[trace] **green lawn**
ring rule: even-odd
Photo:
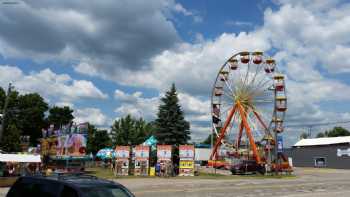
[[[272,175],[268,176],[258,175],[228,175],[230,176],[220,174],[208,173],[201,172],[198,176],[186,176],[184,177],[180,176],[176,177],[172,177],[170,178],[179,179],[248,179],[252,178],[267,179],[279,179],[292,178],[296,178],[296,176],[294,175]],[[96,176],[100,178],[108,179],[123,178],[129,178],[127,179],[134,178],[161,178],[159,177],[152,177],[146,176],[148,177],[132,176],[121,176],[115,177],[113,173],[110,168],[103,168],[98,167],[94,168],[87,168],[86,170],[88,174]]]

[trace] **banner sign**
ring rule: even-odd
[[[150,150],[149,146],[138,145],[140,146],[136,146],[135,149],[135,156],[137,160],[148,160],[149,158],[149,150]]]
[[[157,154],[158,160],[171,160],[172,146],[170,145],[157,145]]]
[[[283,151],[283,137],[280,135],[278,135],[277,138],[277,151],[278,153],[282,153]]]
[[[337,149],[337,156],[340,157],[345,156],[349,156],[350,158],[350,148],[346,149]]]
[[[194,145],[180,145],[179,148],[179,152],[180,160],[193,160],[194,158]]]
[[[130,156],[130,147],[128,146],[117,146],[115,150],[116,154],[116,158],[119,159],[128,159]]]

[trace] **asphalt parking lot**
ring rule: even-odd
[[[296,177],[289,177],[280,179],[272,178],[242,177],[231,176],[211,177],[212,178],[204,177],[156,178],[126,178],[116,179],[116,181],[126,186],[138,197],[156,197],[160,196],[173,197],[177,196],[196,197],[203,197],[216,196],[214,197],[229,196],[249,197],[258,196],[273,196],[306,197],[314,196],[323,197],[331,196],[334,197],[350,196],[350,170],[319,169],[307,168],[296,168],[295,173]],[[0,188],[0,196],[5,196],[8,188]]]

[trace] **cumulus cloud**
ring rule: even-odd
[[[104,115],[100,109],[96,108],[81,108],[83,109],[79,109],[75,110],[73,114],[75,118],[74,121],[79,123],[88,122],[94,125],[101,126],[105,126],[110,123],[110,122],[109,118],[105,115]]]
[[[109,0],[101,2],[97,0],[88,2],[81,0],[72,2],[67,0],[53,1],[31,0],[22,2],[14,7],[5,7],[1,9],[0,18],[0,53],[7,57],[30,57],[38,61],[52,60],[69,61],[87,59],[96,65],[103,65],[95,69],[111,77],[122,68],[127,69],[137,69],[147,66],[149,59],[156,54],[175,45],[180,40],[172,22],[166,16],[175,9],[187,15],[192,14],[180,5],[171,0],[131,1],[124,0],[120,1]]]
[[[118,115],[118,117],[122,117],[125,116],[129,114],[137,118],[141,118],[141,117],[147,120],[151,120],[155,119],[159,103],[159,97],[146,98],[142,97],[142,92],[134,92],[133,94],[129,94],[124,92],[120,90],[115,90],[114,98],[121,103],[119,107],[115,109],[115,111]]]
[[[96,76],[111,80],[123,85],[153,88],[161,92],[166,91],[174,81],[179,89],[180,102],[189,118],[199,130],[204,131],[203,126],[197,125],[196,121],[210,121],[209,112],[209,97],[213,82],[220,67],[228,57],[237,52],[245,50],[259,50],[268,52],[277,60],[280,70],[286,74],[289,105],[287,121],[295,122],[322,121],[349,118],[348,114],[335,111],[331,108],[325,108],[322,102],[349,102],[349,83],[337,79],[337,74],[350,72],[349,54],[350,50],[350,12],[350,3],[339,1],[304,1],[280,0],[278,9],[265,9],[263,25],[250,32],[232,33],[223,33],[215,39],[206,39],[199,36],[195,43],[181,42],[171,21],[167,20],[171,11],[192,17],[196,14],[173,1],[154,1],[149,2],[110,1],[88,4],[83,1],[54,3],[49,4],[44,1],[28,1],[15,9],[7,9],[0,13],[0,52],[5,56],[34,56],[40,59],[49,59],[78,60],[74,67],[75,71],[91,76]],[[118,89],[115,93],[116,98],[121,104],[115,111],[120,115],[130,113],[136,116],[143,116],[152,119],[157,108],[159,97],[146,98],[139,92],[128,94]],[[60,76],[61,83],[69,83],[72,87],[75,83],[66,76]],[[19,69],[12,69],[13,76],[22,76],[23,74]],[[0,73],[1,78],[8,82],[9,77]],[[76,86],[85,86],[89,83],[76,83]],[[233,25],[245,25],[236,21]],[[8,21],[13,21],[20,25],[14,25]]]
[[[135,117],[142,117],[148,120],[152,120],[156,118],[158,107],[161,104],[160,99],[162,95],[154,97],[147,98],[143,97],[142,92],[136,92],[129,94],[117,89],[114,95],[115,99],[120,102],[120,106],[117,108],[115,110],[119,117],[125,116],[129,114]],[[209,113],[209,101],[200,99],[201,98],[194,97],[184,93],[179,93],[178,96],[180,105],[185,114],[185,119],[192,121],[196,121],[200,122],[203,121],[207,122],[210,118]]]
[[[20,68],[13,66],[4,65],[0,65],[0,86],[6,87],[9,82],[12,82],[16,89],[22,93],[37,92],[50,101],[52,99],[57,100],[60,102],[70,102],[81,99],[85,98],[92,99],[105,99],[109,96],[104,93],[99,89],[90,81],[82,80],[78,80],[72,79],[69,75],[65,74],[58,74],[54,73],[51,69],[47,68],[38,72],[30,72],[29,74],[25,74]]]

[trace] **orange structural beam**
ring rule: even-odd
[[[244,126],[242,121],[241,120],[240,127],[240,128],[236,143],[236,150],[237,152],[240,146],[241,138],[242,138],[243,130]]]
[[[233,117],[235,113],[236,109],[236,105],[235,104],[233,108],[230,112],[227,118],[223,127],[221,128],[220,133],[220,134],[217,139],[214,147],[212,150],[211,157],[210,155],[210,160],[212,160],[215,155],[215,159],[217,155],[217,150],[218,148],[221,144],[221,142],[225,135],[226,130],[229,125],[230,124]]]
[[[251,148],[253,152],[253,155],[258,165],[259,164],[261,163],[261,159],[258,153],[257,148],[255,142],[255,141],[251,132],[251,128],[250,128],[246,118],[246,113],[245,111],[239,102],[236,104],[239,111],[240,115],[242,119],[242,121],[246,131],[246,133],[248,137]]]
[[[268,127],[267,126],[263,121],[260,116],[256,111],[253,111],[254,114],[257,118],[260,123],[264,128],[267,132],[268,131]]]

